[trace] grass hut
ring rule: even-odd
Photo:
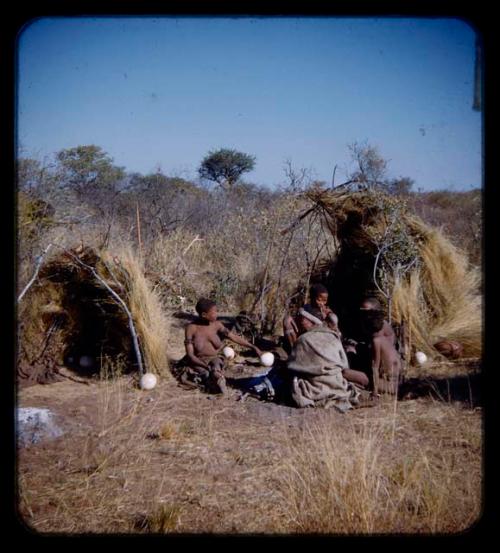
[[[303,302],[307,301],[307,287],[314,282],[321,282],[329,288],[331,306],[338,315],[344,335],[349,335],[361,301],[367,296],[376,296],[387,311],[393,325],[401,332],[406,352],[424,351],[434,357],[441,357],[433,345],[442,339],[459,341],[463,347],[462,357],[476,357],[481,355],[482,335],[480,279],[479,270],[469,264],[466,254],[454,246],[439,229],[430,227],[408,210],[403,200],[377,189],[359,190],[334,190],[315,187],[303,194],[303,211],[292,224],[281,232],[284,241],[291,228],[310,225],[310,220],[321,221],[322,230],[332,237],[333,249],[317,252],[315,264],[295,282],[295,289]],[[292,289],[281,290],[276,283],[268,295],[268,312],[276,305],[276,297],[290,297],[293,293]]]
[[[69,250],[53,249],[53,255],[40,266],[36,281],[23,296],[18,305],[18,332],[17,367],[20,386],[60,380],[59,371],[63,366],[82,376],[101,375],[105,372],[127,372],[140,370],[165,375],[169,375],[167,355],[168,322],[162,311],[159,301],[146,280],[140,260],[129,250],[110,252],[81,247]]]
[[[404,325],[407,342],[412,351],[419,350],[437,356],[433,344],[443,339],[459,341],[463,346],[463,356],[480,356],[482,341],[480,275],[478,269],[470,265],[465,254],[454,246],[438,229],[430,227],[406,209],[404,201],[379,190],[338,191],[315,188],[305,194],[312,204],[307,214],[320,213],[324,223],[337,242],[336,254],[333,259],[322,259],[311,279],[323,281],[329,288],[333,308],[347,327],[353,319],[349,315],[356,311],[362,298],[368,295],[376,296],[388,311],[392,324]]]

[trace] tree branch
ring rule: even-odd
[[[33,283],[36,279],[44,257],[52,246],[54,244],[50,243],[45,249],[40,256],[38,256],[35,272],[32,278],[28,283],[19,296],[17,300],[17,303],[19,303]]]

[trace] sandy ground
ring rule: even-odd
[[[420,380],[413,397],[396,403],[388,399],[373,407],[354,410],[345,415],[333,410],[300,409],[264,402],[250,396],[242,401],[240,392],[231,389],[227,396],[217,396],[181,388],[168,374],[160,378],[156,388],[148,392],[138,389],[136,376],[124,376],[111,381],[92,380],[85,384],[69,380],[48,385],[35,385],[18,391],[18,407],[50,408],[64,434],[58,438],[20,448],[18,454],[19,517],[28,527],[40,532],[73,533],[104,532],[147,532],[154,528],[155,513],[160,513],[164,531],[187,533],[280,533],[283,500],[276,485],[290,444],[306,429],[321,421],[350,432],[356,426],[384,419],[397,408],[400,425],[392,450],[415,443],[432,428],[446,430],[452,412],[444,411],[442,405],[455,405],[468,424],[479,428],[481,416],[477,391],[467,371],[456,390],[453,383],[442,386]],[[176,360],[183,355],[183,320],[173,324],[169,356]],[[421,435],[414,424],[404,424],[412,420],[420,420]]]

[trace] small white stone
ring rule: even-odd
[[[423,352],[419,351],[415,353],[415,358],[418,364],[421,365],[425,364],[427,360],[427,355]]]
[[[157,382],[157,378],[155,374],[151,373],[146,373],[140,378],[140,382],[139,382],[141,389],[147,390],[151,390],[152,389],[156,386]]]
[[[267,367],[271,367],[273,365],[274,361],[274,357],[273,353],[269,352],[266,352],[261,355],[260,360],[261,364]]]
[[[223,355],[228,359],[233,359],[235,356],[235,352],[233,348],[229,346],[227,346],[223,348]]]

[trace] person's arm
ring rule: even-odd
[[[284,335],[285,339],[292,349],[297,340],[299,331],[296,323],[293,317],[287,313],[284,318],[283,323],[283,327]]]
[[[199,367],[207,369],[209,368],[207,363],[202,360],[195,355],[194,346],[194,331],[192,327],[188,325],[185,330],[185,340],[184,342],[187,356],[190,362],[194,366]]]
[[[225,335],[227,338],[234,342],[238,344],[249,348],[255,351],[255,352],[259,357],[261,356],[263,352],[258,348],[254,345],[241,336],[230,331],[228,331]]]
[[[296,334],[298,334],[298,328],[296,323],[294,319],[291,315],[287,314],[286,314],[283,321],[284,333],[287,334],[287,331],[292,331]]]

